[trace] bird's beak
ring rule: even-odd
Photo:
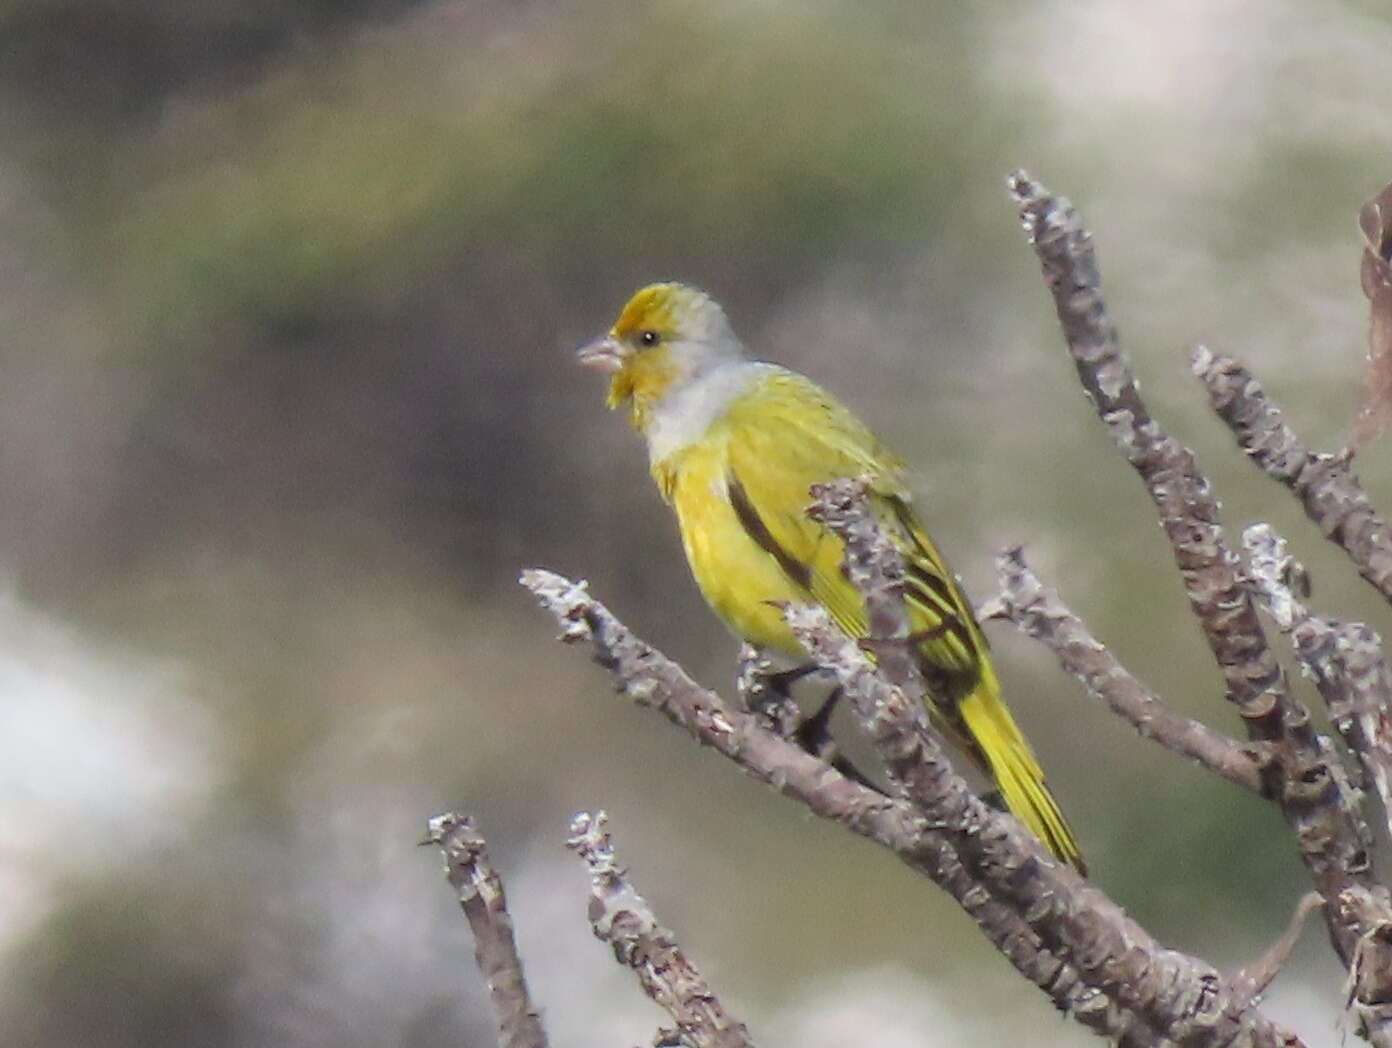
[[[577,361],[584,367],[605,373],[616,373],[622,366],[625,354],[623,345],[611,336],[605,336],[593,340],[583,345],[576,350]]]

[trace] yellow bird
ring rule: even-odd
[[[765,652],[806,660],[805,654],[784,621],[775,602],[821,603],[847,635],[863,638],[868,630],[862,598],[841,572],[842,542],[806,515],[810,485],[844,477],[866,479],[874,510],[905,558],[910,631],[920,637],[920,665],[933,697],[929,710],[939,727],[962,746],[996,784],[1007,807],[1060,858],[1083,870],[1079,845],[1045,782],[1038,761],[1007,708],[971,606],[914,513],[901,464],[843,404],[805,377],[777,365],[749,360],[718,303],[700,290],[675,282],[642,287],[625,305],[609,333],[577,351],[582,365],[610,374],[609,408],[628,407],[632,423],[647,441],[652,476],[676,515],[689,566],[706,601],[737,635]]]

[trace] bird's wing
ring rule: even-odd
[[[925,662],[952,677],[963,676],[966,683],[971,682],[984,658],[986,643],[967,600],[950,569],[919,522],[907,498],[898,494],[885,496],[885,503],[893,518],[893,523],[884,525],[898,538],[906,573],[906,598],[912,630],[916,633],[930,633],[921,646]],[[948,679],[939,684],[939,689],[955,695],[959,684]]]
[[[842,573],[843,543],[806,514],[810,485],[844,477],[862,478],[868,483],[872,508],[905,557],[911,629],[922,638],[921,651],[926,663],[951,675],[973,675],[979,661],[980,636],[953,578],[912,512],[901,463],[838,401],[811,381],[782,369],[774,371],[731,406],[724,419],[730,499],[745,530],[810,598],[826,607],[839,626],[853,637],[866,635],[863,601]]]

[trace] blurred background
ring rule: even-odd
[[[818,822],[623,700],[515,584],[520,568],[543,565],[578,577],[644,636],[728,693],[736,645],[699,603],[636,437],[569,357],[645,281],[676,276],[712,290],[752,348],[835,389],[912,463],[923,514],[976,597],[992,591],[991,555],[1015,542],[1132,670],[1184,711],[1236,732],[1145,496],[1083,399],[1002,181],[1019,164],[1078,203],[1097,239],[1113,311],[1155,412],[1201,456],[1234,524],[1272,519],[1313,571],[1318,608],[1388,629],[1389,614],[1278,488],[1241,460],[1186,368],[1196,340],[1245,357],[1313,446],[1340,446],[1356,409],[1368,306],[1358,287],[1357,207],[1392,177],[1391,15],[1381,0],[1049,0],[974,4],[325,0],[13,0],[0,4],[0,1024],[6,1044],[33,1046],[491,1046],[493,1029],[467,931],[432,850],[414,848],[431,813],[455,807],[477,815],[506,879],[530,978],[558,1046],[646,1042],[662,1018],[587,931],[584,872],[562,846],[572,811],[603,805],[637,884],[763,1045],[1092,1044],[1016,976],[946,899],[876,848]],[[1308,883],[1275,810],[1160,752],[1094,705],[1032,643],[992,626],[1007,692],[1083,840],[1096,880],[1163,940],[1232,970],[1277,936]],[[1340,1044],[1341,974],[1313,926],[1267,1002],[1314,1046]],[[1358,460],[1373,498],[1392,504],[1386,440]]]

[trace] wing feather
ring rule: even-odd
[[[841,628],[853,636],[863,636],[867,627],[862,600],[841,572],[843,545],[832,533],[805,515],[811,485],[842,477],[862,477],[868,482],[873,509],[905,557],[911,631],[922,637],[921,652],[927,666],[950,678],[952,695],[974,683],[984,644],[962,596],[942,558],[914,517],[900,462],[847,409],[806,378],[778,370],[766,378],[755,396],[733,405],[724,420],[729,490],[738,515],[750,537],[779,561],[789,579],[811,599],[824,605]]]

